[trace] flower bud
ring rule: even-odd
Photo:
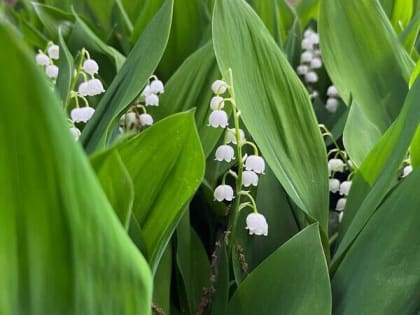
[[[50,60],[48,56],[43,53],[42,54],[41,52],[37,54],[35,58],[36,58],[36,62],[38,65],[42,65],[45,66],[49,64],[50,62]]]
[[[348,196],[352,183],[352,181],[345,181],[343,182],[342,182],[339,189],[340,195]]]
[[[216,94],[224,94],[227,90],[228,86],[226,82],[222,80],[216,80],[212,85],[212,91]]]
[[[224,107],[224,101],[223,97],[217,96],[213,96],[210,102],[210,107],[214,112],[214,110],[223,109]]]
[[[55,59],[55,60],[59,59],[59,46],[57,45],[50,45],[48,48],[48,54],[51,59]]]
[[[56,79],[58,75],[59,69],[56,65],[51,64],[46,66],[45,71],[48,77],[52,79]]]
[[[92,59],[86,59],[83,64],[83,68],[84,72],[85,72],[90,75],[93,75],[98,73],[99,67],[96,61]]]
[[[331,97],[327,99],[327,102],[325,106],[326,110],[332,113],[336,112],[338,107],[338,100],[335,98]]]
[[[329,179],[329,191],[333,193],[335,193],[339,191],[340,187],[340,181],[338,179],[332,178],[334,179]]]
[[[336,206],[336,210],[339,211],[343,211],[346,205],[346,203],[347,199],[345,198],[340,198],[337,202]]]

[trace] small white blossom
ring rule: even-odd
[[[338,222],[341,223],[343,219],[344,213],[343,211],[339,213],[338,216]]]
[[[224,200],[228,201],[232,201],[234,192],[233,193],[233,188],[229,185],[221,185],[217,186],[214,192],[214,198],[219,202]]]
[[[213,110],[223,109],[224,107],[224,101],[223,97],[217,96],[213,96],[210,102],[210,108]]]
[[[310,35],[314,33],[315,32],[311,29],[307,29],[306,31],[305,29],[304,36],[305,38],[310,37]]]
[[[225,111],[221,110],[216,110],[212,112],[209,117],[209,125],[215,128],[220,127],[224,128],[228,126],[228,117]]]
[[[71,127],[70,130],[70,132],[76,141],[78,141],[78,140],[81,135],[81,131],[76,127]]]
[[[79,85],[78,89],[78,93],[82,96],[88,96],[89,94],[89,86],[88,82],[83,82]]]
[[[216,94],[224,94],[227,90],[228,86],[226,82],[222,80],[216,80],[212,85],[212,91]]]
[[[87,106],[88,107],[75,108],[72,110],[70,114],[72,121],[76,123],[81,122],[85,123],[89,121],[93,115],[95,111],[95,109]]]
[[[309,38],[304,38],[301,43],[301,45],[302,49],[307,50],[312,50],[313,48],[313,44],[314,44],[311,39],[311,38],[307,37]]]
[[[151,94],[153,94],[153,93],[149,84],[148,85],[147,84],[143,90],[141,95],[146,97]]]
[[[297,68],[297,73],[300,75],[304,75],[309,71],[309,67],[306,65],[299,65]]]
[[[252,234],[258,235],[262,235],[267,236],[268,234],[268,225],[266,219],[262,214],[258,213],[251,213],[247,216],[246,221],[246,227],[249,231],[249,235],[254,235]]]
[[[133,130],[138,124],[138,117],[136,113],[132,112],[129,112],[121,116],[120,121],[120,126],[124,127],[127,130]]]
[[[339,191],[340,193],[340,195],[348,196],[352,183],[352,181],[345,181],[341,183]]]
[[[336,206],[336,210],[339,211],[343,211],[346,205],[347,199],[345,198],[340,198],[337,202]]]
[[[344,166],[345,166],[344,162],[340,159],[334,158],[335,159],[330,159],[328,162],[329,169],[332,171],[337,172],[343,172],[344,170]]]
[[[218,161],[223,161],[230,162],[235,158],[234,155],[234,150],[231,146],[227,145],[222,145],[218,147],[215,153],[215,159]]]
[[[226,132],[226,143],[230,143],[237,144],[235,129],[232,129],[228,128]],[[241,144],[245,142],[246,140],[244,131],[241,129],[239,129],[239,136],[240,142]]]
[[[337,111],[338,105],[339,104],[337,99],[332,97],[331,97],[327,99],[327,103],[326,103],[325,107],[329,112],[333,113]]]
[[[162,81],[155,79],[157,80],[153,80],[150,84],[150,89],[152,93],[156,94],[160,94],[164,93],[164,86],[162,82]]]
[[[50,45],[48,48],[48,54],[51,59],[55,59],[55,60],[59,59],[59,46],[57,45]]]
[[[413,171],[413,167],[411,165],[407,165],[409,166],[404,167],[403,172],[402,178],[403,176],[403,178],[407,176]]]
[[[314,83],[318,82],[318,77],[317,73],[316,73],[312,71],[305,74],[305,80],[309,83]]]
[[[313,32],[308,36],[309,40],[313,43],[312,44],[316,45],[319,44],[319,34],[314,32]]]
[[[328,87],[327,91],[327,95],[330,97],[336,97],[340,96],[338,94],[338,92],[335,86],[333,85],[332,85]]]
[[[245,162],[245,166],[246,170],[250,171],[254,171],[255,173],[260,174],[264,173],[265,169],[265,162],[263,158],[259,156],[254,155],[250,155],[246,160]]]
[[[51,64],[46,66],[45,71],[48,77],[52,79],[56,79],[58,75],[59,69],[56,65]]]
[[[242,185],[246,187],[252,186],[250,185],[257,186],[258,184],[258,176],[255,172],[245,170],[247,171],[243,171],[242,176]]]
[[[329,179],[329,191],[333,193],[335,193],[339,191],[340,187],[340,181],[338,179],[332,178],[334,179]]]
[[[314,99],[315,98],[319,96],[319,95],[318,91],[314,90],[313,90],[310,95],[310,97]]]
[[[313,57],[313,56],[312,52],[308,51],[306,51],[301,54],[301,62],[304,63],[310,63]]]
[[[318,57],[314,58],[310,61],[310,67],[313,69],[318,69],[322,67],[322,60]]]
[[[92,79],[88,81],[89,91],[90,92],[89,96],[93,96],[98,95],[104,92],[105,92],[102,83],[99,79]]]
[[[152,93],[145,97],[145,105],[148,106],[158,106],[159,104],[159,98],[156,94]]]
[[[49,64],[50,62],[50,61],[49,57],[45,54],[41,52],[37,54],[35,58],[36,58],[36,62],[38,65],[42,65],[45,66]]]
[[[92,75],[97,74],[99,70],[99,67],[96,61],[92,59],[88,59],[84,61],[83,65],[83,69],[87,74]]]
[[[150,115],[146,113],[144,113],[139,115],[139,118],[141,125],[145,126],[149,126],[153,125],[153,117]]]

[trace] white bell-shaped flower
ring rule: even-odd
[[[318,57],[314,58],[310,61],[310,67],[313,69],[318,69],[322,67],[322,60]]]
[[[217,186],[214,192],[214,198],[219,202],[224,200],[228,201],[232,201],[234,197],[233,198],[234,191],[233,193],[233,188],[229,185],[221,185]]]
[[[142,126],[149,126],[153,125],[153,118],[150,114],[144,113],[139,115],[139,119]]]
[[[158,106],[159,104],[159,98],[157,94],[151,93],[145,97],[145,105],[148,106]]]
[[[333,179],[329,179],[329,191],[333,193],[335,193],[339,191],[340,187],[340,181],[338,179],[332,178]]]
[[[215,80],[217,81],[213,82],[212,87],[211,86],[213,92],[216,94],[223,94],[227,91],[228,87],[227,83],[225,81],[221,80]]]
[[[88,96],[89,94],[89,86],[88,82],[83,82],[79,85],[78,89],[78,93],[82,96]]]
[[[311,41],[313,45],[318,45],[319,43],[319,34],[315,32],[312,32],[307,38]]]
[[[56,79],[58,75],[59,69],[56,65],[52,64],[46,66],[45,71],[47,75],[50,79]]]
[[[102,82],[98,79],[92,79],[88,81],[88,88],[89,96],[93,96],[98,95],[106,91],[105,90],[103,87]]]
[[[306,38],[311,37],[309,36],[315,32],[313,30],[309,28],[310,29],[305,30],[304,34],[304,38]]]
[[[225,137],[226,143],[230,143],[237,144],[237,141],[235,133],[235,129],[228,128],[226,131],[226,139]],[[245,142],[246,140],[244,131],[241,129],[239,129],[239,136],[240,142],[241,144]]]
[[[215,155],[215,159],[218,161],[223,161],[230,162],[235,158],[234,155],[234,150],[231,146],[227,145],[220,145],[216,150]]]
[[[99,69],[99,67],[96,61],[92,59],[88,59],[84,61],[83,66],[83,71],[90,75],[93,75],[98,73]]]
[[[76,141],[78,141],[78,140],[81,135],[81,131],[76,127],[71,127],[70,130],[70,132]]]
[[[343,172],[345,164],[344,164],[343,160],[335,158],[331,159],[328,162],[329,169],[334,172]]]
[[[307,65],[299,65],[297,68],[297,73],[300,75],[305,75],[307,72],[308,74],[309,68]]]
[[[305,81],[309,83],[314,83],[318,82],[318,76],[316,72],[311,71],[305,74]]]
[[[76,123],[82,122],[85,123],[89,121],[92,117],[95,111],[95,109],[91,107],[85,106],[87,107],[75,108],[73,109],[70,114],[72,121]]]
[[[57,45],[50,45],[48,48],[48,54],[51,59],[55,59],[55,60],[59,59],[59,46]]]
[[[156,94],[160,94],[164,93],[164,85],[162,81],[155,79],[157,80],[153,80],[150,84],[150,89],[152,93]]]
[[[216,110],[223,109],[224,107],[224,101],[223,97],[217,96],[213,96],[210,102],[210,107],[213,111]]]
[[[253,186],[257,186],[258,184],[258,176],[255,172],[244,170],[242,174],[242,185],[245,187]]]
[[[332,85],[328,87],[327,91],[327,95],[330,97],[338,97],[339,95],[337,90],[335,86],[333,85]]]
[[[215,128],[219,127],[226,128],[224,127],[228,126],[228,117],[226,112],[222,110],[216,110],[212,112],[209,117],[209,125]]]
[[[328,98],[325,106],[326,110],[330,112],[331,113],[335,113],[337,111],[338,105],[339,104],[337,99],[332,97]]]
[[[306,51],[301,54],[301,62],[304,63],[310,63],[313,58],[313,56],[312,52],[308,51]]]
[[[268,225],[266,219],[262,214],[253,212],[248,215],[246,219],[246,227],[249,231],[249,235],[254,235],[252,234],[258,235],[262,235],[267,236],[268,234]]]
[[[336,206],[336,210],[339,211],[343,211],[346,205],[347,199],[345,198],[340,198],[337,202]]]
[[[402,177],[406,177],[407,176],[413,171],[413,167],[411,165],[407,165],[409,166],[404,167]]]
[[[254,155],[250,155],[247,159],[246,158],[245,165],[246,170],[251,171],[253,171],[258,174],[263,174],[265,170],[265,162],[263,158],[259,156]]]
[[[151,94],[153,94],[153,93],[149,84],[147,85],[146,85],[141,94],[141,95],[146,97]]]
[[[301,45],[302,49],[307,50],[313,50],[314,47],[313,46],[314,44],[310,38],[304,38],[301,43]]]
[[[340,195],[348,196],[352,183],[352,181],[345,181],[340,184],[340,188],[339,189]]]
[[[38,65],[42,65],[45,66],[49,64],[50,62],[50,58],[45,54],[41,52],[37,54],[35,58]]]
[[[127,130],[134,130],[138,126],[138,122],[139,123],[137,114],[133,112],[129,112],[121,116],[120,121],[120,126],[126,129]]]

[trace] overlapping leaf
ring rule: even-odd
[[[328,201],[328,194],[326,152],[309,97],[304,87],[260,19],[243,0],[216,0],[213,23],[213,37],[216,56],[222,73],[226,73],[228,69],[232,69],[236,101],[241,111],[241,117],[271,168],[295,203],[309,215],[319,221],[323,230],[327,231]]]
[[[53,94],[41,72],[35,66],[32,55],[17,43],[18,35],[8,30],[4,24],[0,24],[0,41],[4,46],[0,55],[0,65],[3,70],[0,74],[0,116],[2,120],[0,127],[0,145],[2,149],[0,155],[0,217],[0,274],[1,280],[0,313],[11,315],[25,314],[42,315],[65,314],[103,315],[126,314],[149,314],[151,305],[151,275],[147,263],[128,237],[109,204],[82,150],[72,138],[57,98]]]

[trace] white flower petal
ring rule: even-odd
[[[139,117],[140,123],[144,126],[149,126],[153,125],[153,117],[150,115],[146,113],[142,113],[144,114],[140,114]]]
[[[268,234],[268,225],[266,219],[262,214],[258,213],[251,213],[247,216],[246,221],[246,229],[248,229],[250,235],[262,235],[267,236]]]
[[[246,160],[245,162],[245,166],[246,170],[251,171],[253,171],[258,174],[263,174],[265,170],[265,162],[263,158],[259,156],[254,155],[250,155]]]
[[[162,82],[163,81],[157,80],[153,80],[150,84],[150,89],[152,93],[156,94],[160,94],[164,93],[164,86]]]
[[[209,125],[215,128],[220,127],[225,128],[228,124],[228,117],[225,111],[221,110],[216,110],[212,112],[209,117]]]
[[[216,187],[214,193],[214,198],[218,201],[220,202],[224,200],[228,201],[232,201],[234,192],[233,193],[233,188],[229,185],[220,185]]]
[[[158,106],[159,104],[159,97],[155,94],[151,93],[145,97],[145,105],[148,106]]]
[[[242,185],[245,187],[253,186],[257,186],[258,184],[258,176],[255,172],[244,170],[242,174]]]
[[[50,62],[50,58],[45,54],[40,52],[40,53],[37,54],[35,58],[36,59],[36,63],[39,65],[41,65],[45,66],[49,64]]]
[[[55,60],[59,59],[59,46],[57,45],[50,45],[48,48],[48,54],[51,59],[55,59]]]
[[[92,59],[88,59],[84,61],[83,66],[83,70],[87,73],[91,75],[97,74],[99,70],[99,67],[96,61]]]
[[[51,64],[46,66],[45,71],[48,77],[52,79],[56,79],[58,75],[59,69],[56,65]]]
[[[234,155],[234,150],[231,146],[227,145],[220,145],[216,150],[215,155],[215,159],[219,161],[223,161],[230,162],[235,158]]]
[[[228,86],[226,82],[222,80],[215,80],[217,81],[213,82],[212,87],[211,87],[213,92],[216,94],[224,94],[227,90]]]

